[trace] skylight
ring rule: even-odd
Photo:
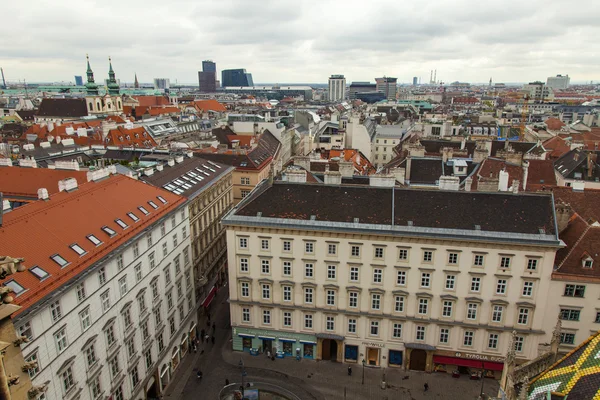
[[[70,246],[70,248],[76,252],[79,256],[82,256],[87,253],[82,247],[75,243]]]
[[[125,222],[120,219],[116,219],[115,221],[120,227],[124,229],[128,228],[128,226]]]
[[[11,288],[14,293],[18,296],[20,294],[25,290],[23,286],[22,286],[17,282],[15,280],[11,280],[11,281],[5,283],[4,286]]]
[[[144,215],[148,215],[149,213],[143,206],[139,206],[138,208]]]
[[[49,274],[44,270],[38,266],[31,267],[29,271],[41,280],[42,280],[49,276]]]
[[[51,259],[61,266],[61,268],[64,267],[70,263],[58,254],[53,254],[55,255],[50,256]]]
[[[168,203],[167,202],[162,196],[157,196],[158,199],[164,204]]]
[[[87,236],[87,239],[91,241],[95,246],[98,246],[104,243],[95,236],[90,234],[90,235]]]
[[[148,201],[148,203],[152,208],[157,209],[158,207],[158,205],[152,201]]]
[[[139,217],[138,217],[134,214],[132,212],[128,212],[127,215],[135,222],[139,221]]]
[[[111,237],[115,236],[117,233],[111,228],[107,226],[103,226],[101,229]]]

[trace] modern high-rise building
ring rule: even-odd
[[[75,80],[75,85],[78,86],[83,86],[83,80],[82,76],[74,76]]]
[[[357,98],[357,94],[360,93],[371,92],[375,92],[376,90],[376,85],[375,83],[365,82],[352,82],[349,87],[348,94],[349,99],[352,100]]]
[[[413,77],[413,86],[417,86],[418,84],[418,77]]]
[[[224,87],[236,86],[243,87],[254,86],[252,75],[251,73],[247,73],[245,69],[232,69],[228,70],[222,70],[222,76],[221,85]]]
[[[170,88],[170,80],[167,78],[154,78],[153,83],[154,81],[154,89],[157,90],[165,90]]]
[[[386,99],[391,100],[396,100],[397,84],[397,78],[389,77],[383,77],[381,78],[376,78],[376,90],[385,93]]]
[[[547,80],[547,86],[554,90],[558,89],[560,90],[567,89],[570,83],[570,78],[568,75],[562,76],[564,75],[558,75],[554,77],[548,77]]]
[[[202,62],[202,66],[203,70],[198,72],[199,82],[199,88],[200,92],[208,93],[212,93],[216,92],[216,64],[210,60],[206,60]]]
[[[329,101],[340,101],[345,99],[346,93],[346,80],[344,75],[331,75],[328,82],[328,95]]]

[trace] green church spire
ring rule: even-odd
[[[87,72],[86,70],[87,78],[87,82],[85,86],[86,88],[86,93],[89,95],[97,95],[99,94],[98,87],[94,80],[94,77],[93,72],[91,68],[89,60],[89,57],[86,53],[87,67]]]
[[[120,89],[119,85],[116,80],[114,70],[113,70],[111,58],[109,56],[109,72],[108,89],[108,93],[111,95],[119,95],[120,93]]]

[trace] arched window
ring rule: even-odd
[[[89,110],[92,111],[93,111],[93,103],[91,102],[89,102]]]
[[[97,108],[99,112],[101,109],[100,103],[98,100],[97,104]]]
[[[111,103],[107,103],[108,109],[111,109]]]
[[[121,109],[122,108],[121,103],[121,101],[119,100],[117,101],[118,109]]]

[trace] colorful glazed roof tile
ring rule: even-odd
[[[540,400],[548,398],[548,393],[565,396],[569,399],[578,400],[595,400],[600,399],[600,331],[591,336],[583,343],[530,382],[528,396],[528,400]]]

